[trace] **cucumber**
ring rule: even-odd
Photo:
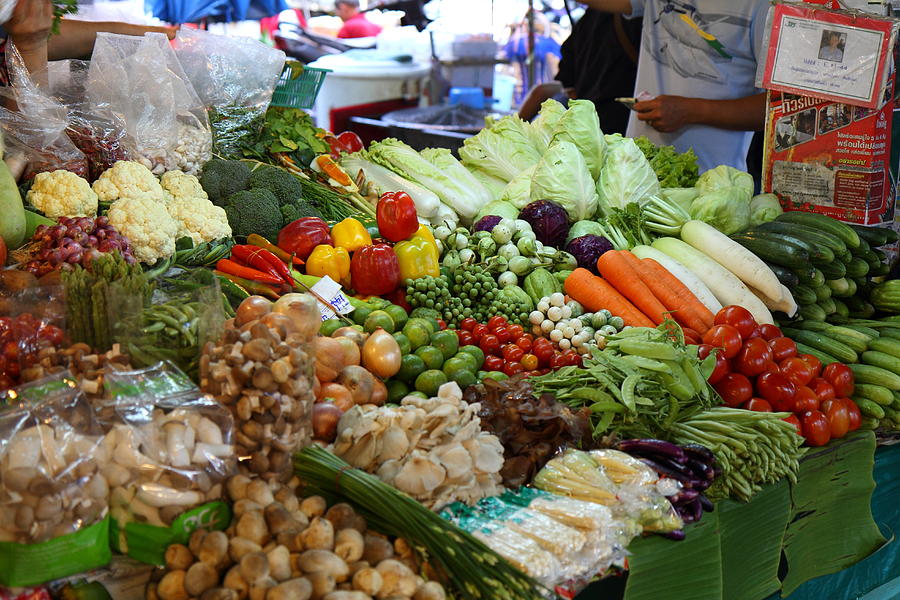
[[[820,321],[807,321],[803,320],[793,324],[785,324],[786,327],[796,326],[797,328],[809,331],[819,331],[824,332],[833,326],[828,323]]]
[[[857,233],[848,225],[824,215],[813,213],[799,212],[793,211],[780,214],[776,220],[791,223],[795,223],[815,228],[815,229],[828,232],[842,240],[848,248],[857,248],[860,244],[860,239]]]
[[[835,314],[845,318],[849,317],[849,310],[846,304],[840,299],[834,299],[835,307]]]
[[[855,278],[859,277],[863,277],[869,272],[870,268],[869,264],[862,258],[857,256],[852,258],[850,262],[846,266],[847,276]]]
[[[873,350],[869,350],[862,353],[860,357],[862,363],[882,368],[892,372],[900,376],[900,359],[887,353]]]
[[[900,360],[900,340],[889,337],[878,337],[880,338],[871,339],[868,344],[868,349],[888,354]]]
[[[781,284],[793,291],[794,288],[800,283],[800,279],[798,273],[783,266],[770,263],[766,263],[766,266],[769,267],[776,276]]]
[[[764,261],[792,268],[798,268],[807,265],[810,261],[809,253],[799,246],[786,241],[775,241],[770,238],[741,234],[732,236],[733,240],[745,247]]]
[[[825,247],[830,250],[834,256],[847,252],[848,248],[841,238],[821,229],[800,224],[781,222],[777,220],[772,222],[766,223],[760,226],[762,230],[774,233],[778,233],[803,239],[812,245]]]
[[[824,284],[825,278],[821,271],[810,264],[802,268],[792,270],[797,276],[800,282],[814,288]]]
[[[854,389],[854,395],[871,400],[882,406],[890,406],[894,400],[893,392],[885,387],[872,384],[855,384]]]
[[[836,260],[826,265],[819,265],[817,266],[822,272],[826,279],[839,279],[845,277],[847,273],[847,268],[843,262]]]
[[[793,233],[789,230],[798,227],[793,225],[783,224],[766,223],[765,225],[786,229],[778,232],[765,230],[764,225],[748,232],[743,232],[742,235],[748,235],[770,240],[777,243],[791,243],[804,249],[809,255],[812,262],[816,264],[825,263],[829,263],[835,259],[835,255],[833,249],[818,241],[811,241]]]
[[[853,339],[867,345],[872,341],[877,339],[877,332],[875,336],[844,326],[832,325],[826,329],[827,334],[832,337],[835,337],[839,341],[843,341],[843,339]]]
[[[881,337],[887,338],[896,339],[900,340],[900,329],[895,328],[891,327],[883,327],[878,330]]]
[[[836,313],[837,311],[836,305],[833,299],[831,297],[818,301],[817,304],[825,311],[826,315],[830,315]]]
[[[858,406],[862,414],[868,417],[879,419],[884,418],[885,414],[884,409],[879,405],[871,400],[862,397],[854,396],[852,399]]]
[[[878,330],[861,325],[857,324],[847,324],[843,327],[854,330],[867,335],[872,340],[878,338],[880,334]]]
[[[873,365],[865,364],[849,364],[848,367],[853,371],[856,384],[857,383],[880,385],[894,391],[900,391],[900,376],[893,372]]]
[[[855,363],[858,359],[857,353],[847,345],[820,333],[815,332],[789,328],[784,328],[782,333],[798,342],[817,349],[828,354],[845,363]]]
[[[817,304],[809,304],[799,306],[799,314],[804,320],[825,321],[828,316],[822,308]]]
[[[880,424],[879,419],[872,418],[868,417],[861,418],[859,429],[862,430],[873,430],[878,428]]]
[[[830,355],[815,348],[811,347],[799,342],[796,342],[797,350],[799,354],[808,354],[813,356],[820,360],[823,365],[839,362],[837,359]]]
[[[853,283],[851,291],[851,281],[845,278],[841,278],[839,279],[827,280],[826,284],[832,291],[832,296],[843,297],[851,296],[856,289],[855,283]]]
[[[860,225],[851,224],[850,227],[856,231],[861,240],[865,240],[871,247],[876,247],[886,245],[889,241],[890,236],[886,233],[891,230],[881,227],[871,227]]]
[[[790,289],[794,299],[799,305],[813,304],[818,301],[815,291],[806,285],[798,284]]]
[[[825,285],[814,288],[813,290],[816,296],[816,301],[823,301],[827,299],[831,298],[832,294],[831,288]]]
[[[844,300],[850,311],[850,316],[854,318],[859,318],[868,319],[874,314],[875,310],[873,306],[869,303],[856,296],[852,296],[845,299]]]
[[[861,239],[859,247],[852,249],[852,255],[861,257],[867,255],[871,250],[871,246],[863,239]]]

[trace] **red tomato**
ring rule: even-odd
[[[854,378],[853,373],[847,365],[840,363],[832,363],[823,368],[822,377],[834,386],[836,397],[849,397],[853,394],[854,388]]]
[[[771,361],[767,363],[765,368],[765,372],[770,372],[781,373],[781,369],[779,365],[775,362]]]
[[[496,335],[491,334],[487,334],[480,339],[479,344],[480,349],[485,353],[485,355],[498,353],[500,349],[500,342]]]
[[[533,348],[533,353],[538,359],[541,367],[546,367],[551,366],[552,360],[556,353],[552,346],[542,346]]]
[[[473,330],[478,323],[475,319],[470,317],[463,319],[460,323],[460,329],[470,332]]]
[[[472,345],[474,344],[474,337],[471,332],[467,331],[457,331],[458,341],[459,339],[459,345],[463,346]]]
[[[492,332],[498,328],[498,327],[507,325],[507,321],[504,317],[500,316],[493,316],[488,320],[487,325]]]
[[[798,358],[802,359],[813,368],[814,376],[815,377],[819,376],[822,368],[822,365],[820,360],[814,356],[809,354],[798,354]]]
[[[550,368],[555,370],[564,366],[566,366],[566,357],[559,353],[555,353],[550,360]]]
[[[745,341],[749,339],[754,339],[758,338],[762,339],[761,331],[759,327],[757,327],[747,336],[742,336],[743,340]]]
[[[472,331],[473,337],[475,341],[478,341],[488,333],[490,332],[487,326],[483,324],[477,324]]]
[[[849,411],[845,403],[836,399],[832,401],[825,411],[824,411],[830,426],[830,434],[832,439],[836,439],[844,437],[849,430],[850,424],[850,420]]]
[[[793,414],[792,414],[782,420],[791,423],[795,427],[797,434],[802,436],[802,430],[800,422],[798,418]]]
[[[524,335],[524,329],[521,325],[515,324],[511,324],[513,325],[508,325],[508,329],[512,339],[514,340],[519,338]]]
[[[698,360],[704,360],[710,353],[712,349],[713,351],[713,346],[706,344],[698,344]]]
[[[531,340],[523,336],[522,336],[515,340],[516,345],[526,352],[528,352],[532,349],[533,345]]]
[[[506,363],[503,368],[503,372],[508,376],[512,376],[516,374],[524,372],[524,367],[520,363],[517,362],[513,363]]]
[[[820,406],[819,398],[813,390],[806,386],[798,386],[794,396],[794,412],[801,413],[801,414],[807,411],[819,410]]]
[[[821,403],[822,403],[828,400],[833,400],[836,396],[834,387],[824,379],[817,377],[810,383],[810,385],[818,397]]]
[[[829,440],[831,436],[831,429],[830,424],[826,416],[821,411],[815,410],[803,413],[801,419],[802,429],[803,435],[806,439],[806,443],[811,446],[821,446],[826,444]]]
[[[448,326],[447,326],[446,322],[442,319],[437,319],[438,324],[441,331],[446,330]]]
[[[728,373],[714,386],[726,405],[733,408],[739,406],[750,399],[753,394],[753,387],[749,379],[745,376],[738,373]]]
[[[730,359],[737,355],[742,346],[742,339],[739,332],[736,328],[726,324],[720,324],[711,328],[703,335],[703,342],[711,345],[717,348],[724,348],[724,353],[726,358]]]
[[[538,358],[533,354],[525,354],[520,361],[524,369],[528,371],[531,371],[537,368],[538,364]]]
[[[725,357],[724,351],[718,350],[715,354],[716,359],[714,368],[708,379],[708,382],[713,385],[719,382],[731,369],[729,362]]]
[[[783,333],[781,331],[777,326],[770,324],[763,324],[760,327],[761,338],[762,336],[767,342],[780,337],[783,337]]]
[[[848,411],[849,427],[849,431],[855,431],[860,427],[861,421],[861,411],[853,400],[849,398],[842,398],[841,400],[843,401]]]
[[[580,354],[574,350],[570,349],[563,352],[564,359],[567,366],[575,366],[582,367],[582,359]]]
[[[504,359],[510,362],[520,362],[525,353],[523,349],[518,346],[514,344],[508,344],[502,348],[502,354]]]
[[[767,344],[762,338],[754,338],[746,341],[732,363],[734,370],[748,377],[754,377],[764,372],[767,363],[772,360],[772,353]]]
[[[813,372],[808,363],[797,357],[794,357],[785,359],[779,363],[781,373],[797,386],[804,386],[811,382],[814,376]]]
[[[795,357],[797,354],[796,345],[794,341],[786,337],[782,337],[778,338],[774,338],[767,343],[772,350],[773,358],[778,363],[788,358]]]
[[[738,330],[743,339],[748,339],[758,326],[751,313],[746,309],[737,305],[731,305],[725,307],[718,312],[714,319],[714,325],[728,324]]]
[[[504,325],[492,330],[492,333],[499,339],[501,343],[507,343],[511,341],[516,338],[512,337],[508,327]]]
[[[504,366],[504,362],[502,358],[496,356],[490,355],[486,355],[484,362],[484,369],[487,371],[502,371]]]
[[[763,399],[759,398],[752,398],[742,407],[748,410],[760,412],[772,412],[772,407],[769,402]]]
[[[767,372],[757,378],[756,383],[756,388],[758,395],[770,402],[775,409],[780,412],[793,412],[793,400],[796,389],[795,385],[786,377],[779,373]]]

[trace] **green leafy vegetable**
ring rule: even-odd
[[[657,146],[645,137],[635,138],[635,142],[650,162],[663,188],[670,188],[689,187],[695,185],[698,178],[698,170],[697,157],[691,148],[685,153],[678,153],[673,146]]]
[[[549,200],[563,206],[571,222],[593,217],[597,211],[598,199],[594,181],[582,153],[574,143],[556,138],[535,168],[531,183],[531,200]]]
[[[606,160],[607,150],[607,143],[600,128],[599,119],[595,106],[591,100],[574,100],[569,102],[569,108],[560,117],[556,125],[553,137],[554,141],[565,141],[573,143],[581,154],[594,181],[599,177]]]
[[[520,210],[532,201],[531,195],[532,181],[537,164],[520,173],[507,184],[500,195],[500,200],[508,202]]]
[[[277,107],[270,107],[266,112],[264,125],[257,139],[242,151],[245,156],[267,162],[272,154],[287,154],[296,164],[309,165],[315,156],[330,153],[330,147],[324,139],[324,131],[315,126],[310,115],[301,109]]]
[[[728,186],[715,189],[696,198],[691,207],[691,217],[705,222],[728,236],[748,228],[750,224],[750,198],[745,189],[737,186]]]
[[[605,165],[600,175],[597,188],[601,208],[606,215],[614,208],[624,208],[632,203],[643,205],[650,196],[658,196],[661,192],[659,181],[649,162],[632,139],[613,136],[605,136],[609,143]]]
[[[543,149],[536,147],[527,129],[529,125],[514,115],[510,115],[488,125],[473,137],[466,139],[459,153],[464,165],[471,169],[477,168],[508,183],[522,171],[534,165],[540,160]]]
[[[754,226],[775,220],[779,215],[783,213],[783,209],[779,200],[775,194],[760,194],[751,198],[750,207],[750,223]]]
[[[566,107],[552,98],[544,101],[541,105],[539,113],[532,123],[532,128],[543,146],[549,146],[558,123],[566,111]]]
[[[731,187],[738,187],[746,196],[746,201],[749,203],[754,191],[754,184],[752,176],[750,174],[726,165],[721,165],[703,173],[697,180],[696,187],[701,196],[722,188]]]

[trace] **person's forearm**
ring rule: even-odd
[[[18,48],[25,66],[33,78],[39,85],[47,83],[47,73],[46,69],[48,60],[48,48],[47,44],[40,44],[33,47],[23,48]]]
[[[60,22],[60,33],[50,37],[48,44],[49,60],[58,60],[84,58],[91,56],[98,31],[126,35],[141,36],[146,32],[152,31],[166,33],[166,28],[160,27],[154,27],[117,22],[93,22],[64,19]]]
[[[580,2],[595,10],[611,13],[630,14],[632,10],[631,0],[580,0]]]
[[[689,122],[696,124],[703,124],[725,129],[744,131],[759,131],[763,129],[765,124],[766,104],[766,95],[764,93],[731,100],[720,100],[696,99]]]

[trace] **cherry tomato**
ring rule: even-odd
[[[566,366],[566,357],[559,353],[555,353],[550,360],[550,368],[554,370]]]
[[[854,401],[849,398],[842,398],[841,400],[843,401],[848,411],[849,431],[855,431],[860,427],[861,421],[861,414],[860,410]]]
[[[460,323],[460,329],[470,332],[473,330],[478,323],[475,319],[470,317],[463,319]]]
[[[773,338],[768,343],[769,347],[771,348],[774,360],[779,363],[785,359],[795,357],[797,354],[796,343],[789,338],[785,337]]]
[[[813,368],[814,376],[815,377],[819,376],[822,368],[822,364],[820,360],[816,357],[812,355],[808,354],[798,354],[798,358],[802,359]]]
[[[816,394],[820,401],[821,404],[828,400],[832,400],[837,397],[833,386],[825,380],[819,377],[813,379],[810,385]]]
[[[824,368],[822,372],[822,377],[834,386],[836,397],[849,397],[853,394],[854,388],[854,378],[853,373],[847,365],[840,363],[831,363]]]
[[[757,338],[762,339],[765,341],[762,337],[761,331],[759,327],[757,327],[747,336],[742,336],[743,340],[746,341],[750,339],[755,339]]]
[[[502,354],[504,359],[510,362],[520,362],[525,353],[520,347],[514,344],[508,344],[502,348]]]
[[[793,414],[792,414],[782,420],[791,423],[795,427],[797,434],[803,436],[802,431],[801,424],[798,418]]]
[[[503,368],[503,372],[508,376],[512,376],[516,374],[524,372],[524,367],[520,363],[517,362],[513,363],[506,363]]]
[[[507,321],[504,317],[500,316],[492,316],[487,322],[487,326],[493,333],[498,327],[507,325]]]
[[[781,373],[781,368],[777,363],[773,361],[769,361],[765,367],[765,372],[770,372]]]
[[[446,322],[442,319],[437,319],[437,322],[441,331],[446,330],[448,326],[447,326]]]
[[[533,348],[533,353],[538,359],[541,367],[548,367],[552,365],[552,360],[556,354],[554,349],[550,345],[544,346],[542,346]]]
[[[524,369],[528,371],[531,371],[537,368],[538,364],[538,358],[533,354],[525,354],[520,361]]]
[[[730,359],[737,355],[742,346],[742,339],[740,333],[735,327],[725,324],[719,324],[709,329],[703,336],[703,342],[718,348],[724,348],[724,353],[726,358]]]
[[[779,373],[766,372],[759,376],[756,381],[756,389],[759,396],[769,401],[775,409],[780,412],[793,412],[793,400],[796,389],[795,385],[786,377]]]
[[[708,382],[713,385],[721,381],[724,376],[732,370],[729,362],[725,357],[724,352],[720,349],[715,352],[716,359],[714,368],[708,379]]]
[[[478,324],[473,328],[472,333],[473,337],[476,342],[490,332],[487,326],[483,324]]]
[[[487,371],[502,371],[504,364],[504,360],[500,357],[491,355],[487,355],[484,360],[484,369]]]
[[[781,373],[797,386],[804,386],[811,382],[814,376],[813,372],[808,363],[797,357],[792,357],[784,360],[779,363]]]
[[[458,331],[457,334],[460,346],[474,345],[474,337],[471,332],[467,331]]]
[[[776,326],[771,324],[764,324],[760,326],[760,333],[764,340],[769,341],[784,336],[780,329]]]
[[[511,339],[516,340],[524,335],[524,328],[520,325],[516,324],[512,324],[507,327],[511,336]]]
[[[698,360],[704,360],[710,353],[714,347],[708,344],[698,344]]]
[[[504,325],[492,330],[492,333],[499,339],[501,343],[506,343],[511,341],[516,338],[511,336],[511,334],[507,326]]]
[[[523,351],[528,352],[533,348],[533,342],[529,339],[523,336],[516,339],[515,344],[520,347]]]
[[[742,407],[748,410],[760,412],[772,412],[772,408],[771,404],[767,401],[763,399],[759,398],[752,398]]]
[[[831,436],[831,429],[830,424],[826,416],[821,411],[816,410],[812,411],[808,411],[802,414],[801,421],[803,435],[806,439],[806,443],[811,446],[821,446],[826,444],[829,440]]]
[[[807,411],[819,410],[820,406],[820,402],[818,397],[812,389],[806,386],[798,386],[794,396],[794,411],[801,414]]]
[[[580,354],[574,350],[570,349],[563,352],[564,357],[566,366],[575,366],[582,367],[582,359]]]
[[[718,312],[714,319],[714,325],[720,325],[725,324],[734,327],[744,339],[749,339],[751,335],[758,325],[750,312],[746,309],[737,305],[731,305],[725,307]]]
[[[742,374],[733,372],[725,375],[714,387],[721,397],[726,405],[733,408],[739,406],[750,399],[753,395],[753,387],[748,378]]]
[[[824,411],[830,426],[830,435],[832,439],[838,439],[844,437],[849,430],[850,424],[850,418],[849,411],[845,403],[837,399],[831,402],[827,409]]]
[[[772,352],[766,342],[760,338],[754,338],[745,341],[742,348],[735,358],[732,364],[735,371],[749,377],[754,377],[764,372],[767,363],[772,360]]]
[[[480,349],[485,353],[485,355],[498,353],[500,349],[500,342],[496,335],[488,334],[480,339],[479,344]]]

